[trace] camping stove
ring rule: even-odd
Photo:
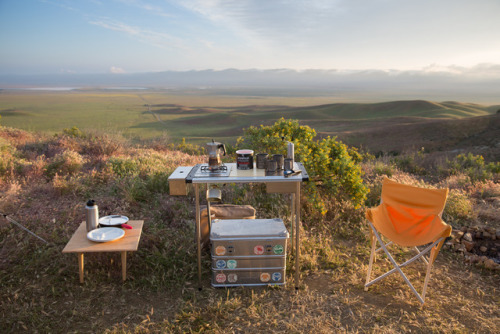
[[[214,167],[212,167],[207,164],[202,164],[196,167],[198,167],[193,176],[194,178],[211,177],[228,177],[230,174],[231,170],[231,166],[222,165]]]

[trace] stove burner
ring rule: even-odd
[[[206,173],[223,173],[227,171],[227,166],[223,165],[215,167],[211,167],[207,165],[204,165],[200,167],[200,171]]]
[[[231,165],[222,165],[215,167],[211,167],[206,164],[200,164],[195,167],[190,173],[190,175],[194,178],[227,177],[230,175],[232,167]]]

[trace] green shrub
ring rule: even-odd
[[[424,162],[424,148],[421,148],[418,152],[408,153],[401,155],[397,156],[391,159],[391,163],[393,164],[400,170],[408,173],[420,175],[427,175],[428,170],[422,166]]]
[[[78,153],[69,149],[58,154],[52,158],[50,162],[45,169],[45,173],[48,177],[52,179],[56,174],[61,175],[72,175],[78,172],[82,169],[85,159]]]
[[[449,192],[446,204],[443,214],[443,219],[449,223],[457,225],[464,225],[468,222],[473,219],[473,204],[471,200],[464,191],[455,189],[453,189]]]
[[[202,155],[206,154],[206,151],[204,147],[198,145],[186,143],[186,142],[185,138],[182,138],[182,140],[180,144],[174,145],[176,144],[171,144],[169,145],[169,149],[173,150],[177,150],[190,155]]]
[[[478,182],[483,182],[492,178],[500,173],[500,162],[493,162],[486,164],[483,157],[480,155],[475,155],[471,153],[466,154],[460,154],[456,156],[453,160],[447,160],[448,172],[452,175],[456,175],[462,173],[468,176],[473,183]]]
[[[85,136],[81,130],[80,130],[75,126],[72,127],[63,129],[63,134],[64,134],[70,137],[80,138],[84,138]]]
[[[282,118],[273,125],[256,127],[252,126],[244,130],[244,136],[238,139],[237,146],[253,149],[257,152],[266,152],[270,154],[286,154],[287,141],[293,142],[295,146],[295,160],[303,163],[311,180],[305,184],[304,188],[311,207],[310,214],[319,213],[324,216],[333,202],[340,202],[347,201],[352,203],[357,207],[361,206],[364,201],[369,190],[363,183],[360,163],[363,157],[357,150],[351,148],[331,137],[315,140],[316,131],[307,126],[300,126],[298,120],[286,120]]]

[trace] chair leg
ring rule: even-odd
[[[425,302],[425,297],[428,283],[430,279],[432,266],[433,266],[433,260],[431,259],[435,259],[436,255],[437,255],[436,252],[439,252],[439,246],[435,246],[431,251],[430,257],[428,262],[427,265],[427,270],[424,282],[423,290],[422,294],[422,298]]]
[[[366,291],[368,290],[368,286],[367,285],[370,281],[371,272],[375,256],[376,256],[376,250],[375,252],[376,244],[376,239],[373,231],[370,229],[371,244],[372,244],[368,270],[364,289]]]
[[[425,257],[426,256],[423,256],[420,258],[427,266],[429,262],[428,261]],[[417,248],[419,247],[414,247],[415,251],[416,249],[417,254],[419,254],[422,252]]]

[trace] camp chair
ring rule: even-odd
[[[365,287],[366,292],[369,286],[398,271],[421,303],[424,304],[427,285],[429,280],[432,266],[446,237],[450,236],[452,228],[440,218],[445,205],[448,192],[448,189],[426,189],[398,183],[385,177],[382,184],[381,202],[379,206],[367,210],[366,217],[371,228],[371,252]],[[423,291],[421,296],[416,290],[401,269],[418,259],[423,260],[427,265],[427,271],[424,282]],[[376,253],[383,250],[395,268],[370,281],[371,272]],[[402,264],[398,265],[386,247],[392,243],[406,247],[412,247],[417,251],[417,255]],[[389,239],[389,243],[384,243],[380,234]],[[425,246],[424,250],[419,250],[416,246]],[[377,240],[381,247],[376,249]],[[429,258],[424,257],[430,251]]]

